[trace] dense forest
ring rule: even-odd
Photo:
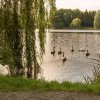
[[[55,28],[73,28],[69,26],[71,25],[71,23],[75,18],[79,18],[81,21],[81,27],[93,27],[94,19],[96,12],[97,11],[86,11],[88,10],[84,11],[84,12],[78,9],[70,10],[72,9],[58,9],[60,10],[56,10],[54,17],[52,21],[52,27]]]

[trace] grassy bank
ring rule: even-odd
[[[100,83],[90,84],[74,83],[67,82],[59,83],[55,81],[48,82],[39,80],[35,81],[37,80],[27,79],[20,78],[8,77],[0,77],[0,91],[7,91],[5,92],[13,91],[77,91],[84,92],[95,93],[99,93],[100,95]]]

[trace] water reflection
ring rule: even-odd
[[[70,81],[74,82],[78,81],[80,82],[84,82],[84,80],[83,75],[87,75],[92,76],[92,71],[94,63],[92,62],[94,62],[91,58],[99,59],[98,54],[98,53],[100,49],[100,35],[96,33],[48,33],[47,34],[46,52],[44,56],[44,58],[43,56],[44,61],[42,65],[44,72],[43,74],[46,80],[56,80],[60,82],[65,81]],[[67,60],[63,63],[63,57],[62,55],[58,55],[58,52],[60,49],[61,46],[61,51],[64,52],[65,57],[66,55]],[[90,56],[88,57],[86,57],[86,52],[79,52],[79,48],[80,49],[83,48],[88,49],[88,51],[90,54]],[[52,51],[55,46],[55,56],[51,55],[51,51]],[[74,52],[73,53],[71,52],[72,48],[73,45]]]

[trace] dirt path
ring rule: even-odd
[[[60,91],[58,92],[50,91],[48,92],[42,92],[44,93],[36,92],[8,92],[10,93],[4,92],[0,92],[0,100],[100,100],[100,95],[90,94],[84,93],[74,92],[70,92]]]

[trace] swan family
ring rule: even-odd
[[[58,52],[58,55],[62,55],[63,58],[62,59],[63,64],[67,59],[64,52],[62,50],[60,45],[60,48]],[[90,56],[90,54],[88,50],[89,49],[81,48],[77,51],[80,52],[86,52],[86,57]],[[54,45],[52,52],[51,50],[51,55],[53,55],[54,56],[56,52],[55,50],[55,46]],[[73,53],[75,50],[72,44],[72,47],[70,51]],[[99,59],[100,57],[100,50],[99,52]]]
[[[60,50],[58,51],[58,55],[61,55],[59,56],[63,55],[62,62],[63,60],[63,64],[67,59],[65,55],[64,56],[64,51],[63,53],[60,46]],[[55,47],[54,45],[52,52],[51,50],[51,55],[53,55],[54,56],[56,52],[55,51]]]

